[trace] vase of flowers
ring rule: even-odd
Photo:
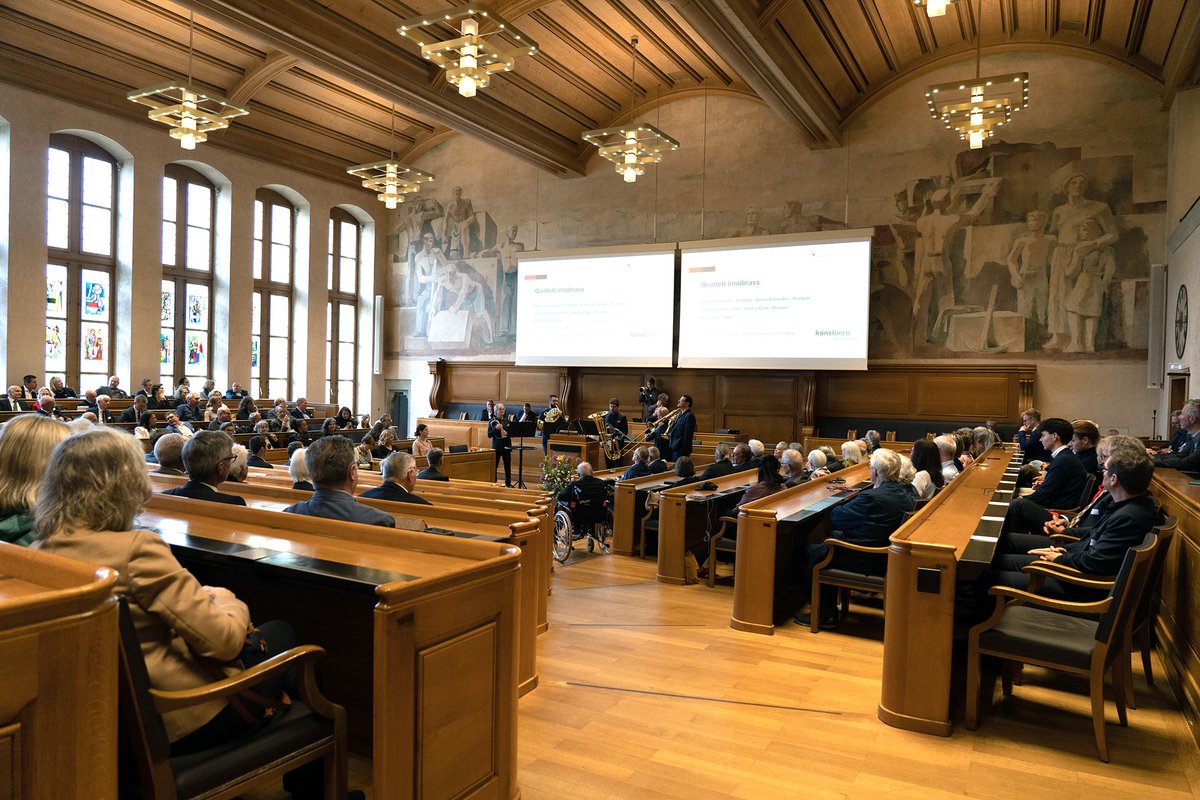
[[[542,488],[551,494],[556,495],[577,478],[576,469],[579,460],[562,455],[549,455],[544,458],[541,466],[542,476]]]

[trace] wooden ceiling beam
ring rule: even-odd
[[[405,106],[424,117],[502,149],[555,174],[583,175],[584,165],[577,160],[573,141],[484,95],[468,99],[452,93],[444,93],[429,84],[429,66],[414,53],[407,50],[393,31],[376,32],[362,28],[321,5],[293,0],[180,0],[183,6],[279,50],[375,94]]]
[[[755,11],[731,0],[670,0],[684,19],[784,122],[790,125],[807,145],[814,148],[839,147],[841,133],[839,115],[819,82],[807,67],[781,54],[779,46],[759,28]]]
[[[255,93],[268,84],[276,77],[286,72],[301,61],[298,58],[278,51],[268,51],[262,63],[246,71],[241,80],[228,92],[228,99],[236,105],[243,106],[253,97]]]
[[[1163,89],[1163,110],[1171,108],[1176,92],[1194,85],[1200,80],[1200,3],[1184,3],[1182,7],[1172,40],[1162,67]]]

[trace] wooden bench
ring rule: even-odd
[[[668,481],[679,480],[672,471],[621,481],[616,484],[613,517],[614,527],[611,547],[613,554],[626,555],[633,555],[635,541],[642,541],[639,537],[645,535],[641,527],[641,522],[646,510],[646,498],[650,491],[658,491],[665,487]]]
[[[794,613],[803,601],[791,576],[782,573],[780,566],[797,563],[806,564],[805,547],[811,541],[820,541],[828,530],[828,512],[850,497],[830,492],[836,486],[854,486],[869,478],[869,464],[864,462],[749,503],[742,507],[738,514],[733,610],[729,625],[737,630],[768,635],[773,634],[776,620],[782,620]],[[833,483],[839,478],[845,483]]]
[[[704,533],[706,529],[716,532],[721,514],[734,506],[747,487],[757,481],[757,469],[747,469],[714,479],[717,489],[710,491],[698,490],[699,482],[663,490],[659,499],[659,540],[657,565],[657,579],[661,582],[680,585],[685,583],[684,567],[685,553]]]
[[[251,607],[255,619],[286,618],[296,627],[300,640],[322,645],[328,653],[321,666],[326,694],[346,707],[352,747],[361,751],[370,738],[374,793],[386,798],[457,797],[484,786],[488,797],[509,799],[518,793],[516,769],[516,728],[519,550],[508,544],[390,529],[154,494],[137,523],[159,531],[185,565],[204,583],[227,586]]]

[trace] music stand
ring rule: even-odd
[[[518,481],[517,488],[527,488],[523,480],[523,453],[534,448],[524,444],[523,438],[535,436],[536,430],[536,420],[521,422],[510,422],[507,426],[510,437],[517,437],[520,443],[514,449],[518,451]]]
[[[579,435],[599,437],[599,432],[597,424],[589,418],[581,418],[576,420],[572,423]]]

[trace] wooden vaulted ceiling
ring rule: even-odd
[[[958,0],[944,18],[930,19],[910,0],[494,0],[484,3],[538,41],[541,52],[518,60],[515,72],[500,75],[474,99],[461,98],[412,43],[395,33],[399,20],[450,8],[461,0],[0,0],[0,79],[132,119],[145,120],[144,109],[124,99],[128,90],[187,77],[189,13],[195,13],[193,77],[252,110],[203,147],[225,147],[347,183],[346,166],[384,159],[393,147],[400,160],[413,160],[450,136],[467,134],[558,175],[582,175],[591,151],[579,138],[584,130],[612,125],[689,94],[725,92],[759,98],[811,147],[836,147],[847,119],[890,87],[971,53],[979,33],[984,51],[1053,50],[1106,61],[1134,71],[1158,86],[1166,104],[1176,91],[1200,83],[1200,1],[1174,0]],[[628,46],[631,34],[640,37],[636,53]]]

